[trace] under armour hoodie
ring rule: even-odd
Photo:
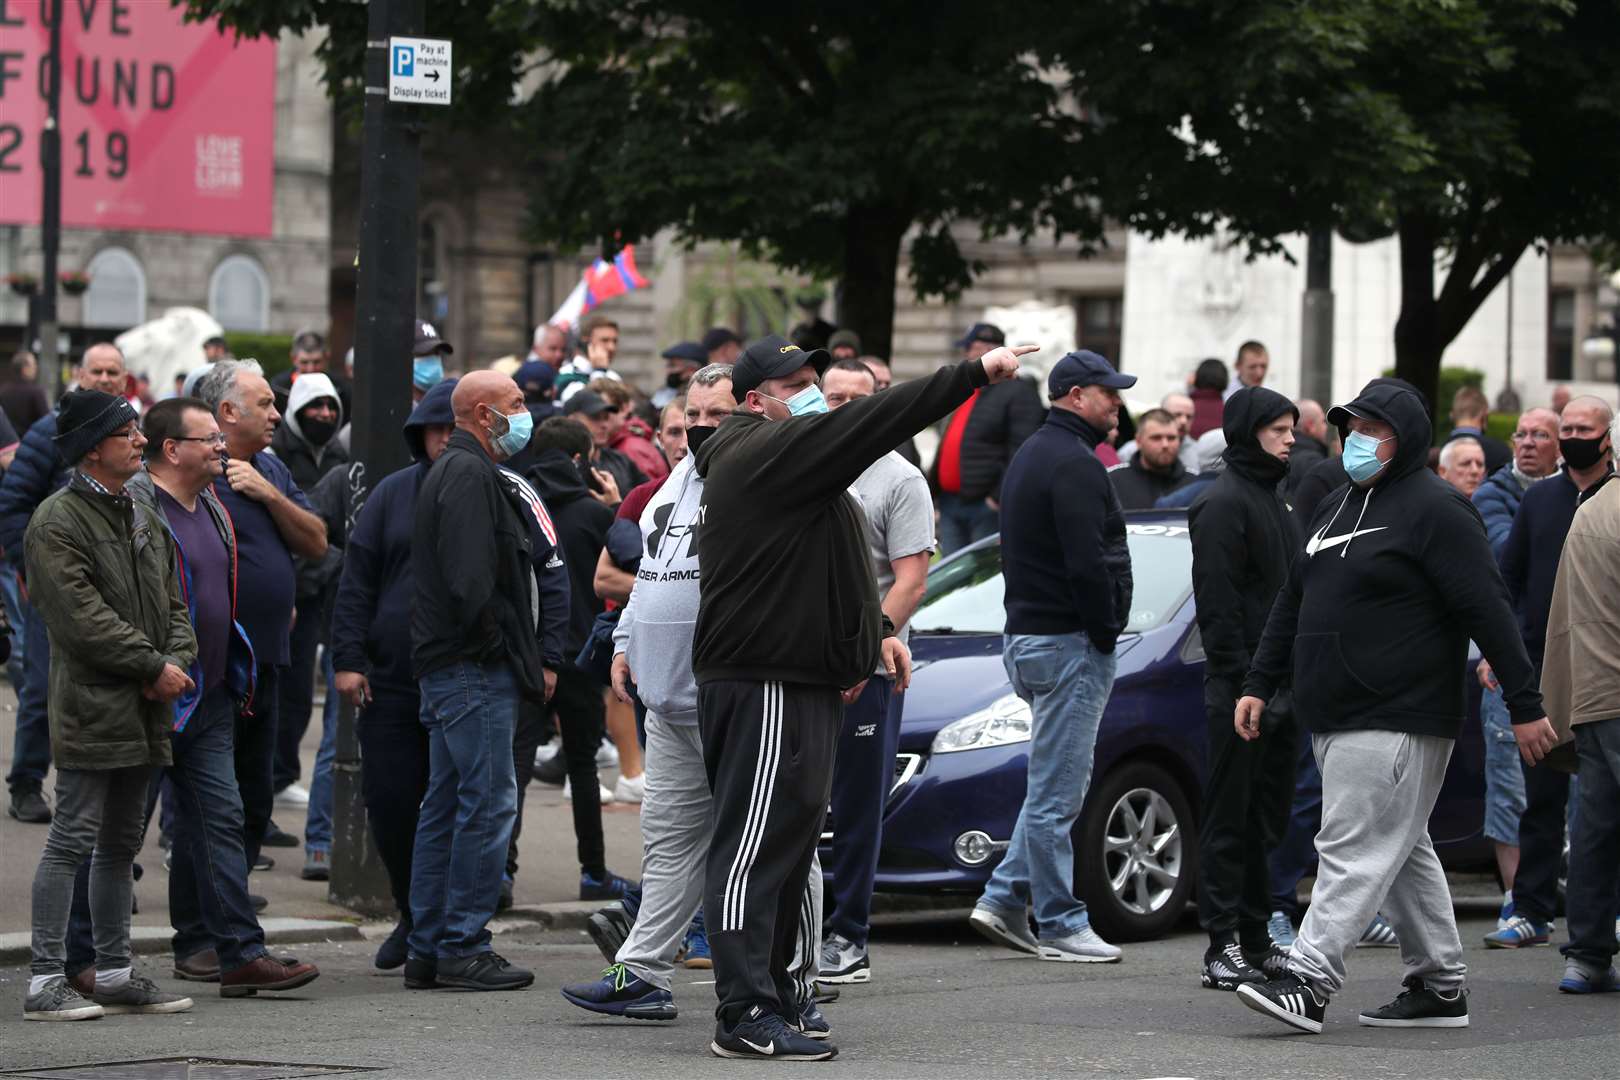
[[[1306,538],[1271,611],[1243,691],[1268,700],[1292,669],[1297,716],[1312,733],[1373,729],[1455,738],[1466,714],[1465,667],[1471,637],[1496,670],[1514,724],[1543,716],[1542,698],[1479,514],[1467,499],[1425,467],[1432,429],[1418,391],[1399,380],[1377,379],[1356,400],[1330,414],[1347,435],[1349,414],[1390,423],[1399,438],[1395,455],[1368,488],[1346,484],[1324,497],[1304,530]]]

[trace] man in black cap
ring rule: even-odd
[[[830,412],[816,380],[830,362],[829,354],[770,336],[750,344],[733,369],[733,391],[740,404],[696,453],[695,469],[706,480],[698,533],[701,593],[692,653],[704,756],[713,794],[715,827],[705,883],[705,913],[719,1002],[713,1052],[720,1057],[830,1058],[835,1048],[805,1037],[802,1003],[788,969],[801,925],[800,907],[828,800],[843,708],[840,693],[870,678],[880,660],[900,691],[909,680],[910,656],[879,605],[862,512],[847,488],[900,441],[959,405],[978,387],[1016,377],[1019,356],[1035,347],[1005,348]]]
[[[710,364],[721,363],[734,364],[742,349],[743,342],[739,336],[727,327],[717,326],[706,332],[700,343],[706,354],[706,362]]]
[[[661,355],[666,364],[665,384],[651,396],[651,404],[660,411],[682,392],[693,375],[708,363],[708,351],[701,344],[694,342],[681,342],[667,348]]]
[[[1133,583],[1123,510],[1095,449],[1117,422],[1121,390],[1136,384],[1093,351],[1076,351],[1059,360],[1047,377],[1051,408],[1043,425],[1024,443],[1007,469],[1000,523],[1006,619],[1003,658],[1015,691],[1031,708],[1031,736],[1027,793],[1007,850],[969,918],[975,929],[994,942],[1056,962],[1113,962],[1122,952],[1093,931],[1085,904],[1074,895],[1072,833],[1088,788],[1097,731],[1114,681],[1116,641],[1129,620]],[[1027,910],[1033,902],[1039,939],[1030,933]]]
[[[954,412],[947,423],[930,474],[931,485],[938,494],[940,551],[942,556],[996,532],[1003,475],[1017,450],[1042,422],[1042,411],[1037,388],[1031,379],[1015,379],[979,390]],[[1001,328],[982,322],[974,324],[956,344],[966,360],[974,360],[1005,343]]]
[[[454,351],[452,345],[441,337],[430,323],[419,322],[413,349],[412,390],[413,404],[419,403],[426,392],[445,379],[444,357],[452,355]]]
[[[1204,694],[1208,725],[1208,772],[1200,837],[1200,919],[1210,938],[1201,977],[1203,987],[1233,991],[1243,982],[1263,982],[1268,974],[1281,974],[1287,953],[1273,945],[1267,926],[1270,901],[1268,857],[1286,829],[1294,784],[1297,738],[1289,691],[1278,692],[1265,714],[1261,739],[1251,742],[1238,738],[1230,720],[1267,615],[1300,541],[1298,526],[1278,487],[1287,475],[1298,410],[1288,398],[1267,388],[1244,386],[1227,399],[1224,407],[1225,469],[1191,505],[1189,513],[1197,619],[1206,656]]]
[[[196,660],[197,645],[173,563],[173,542],[154,514],[133,502],[123,487],[140,469],[143,439],[135,411],[126,400],[95,389],[68,394],[59,411],[55,446],[73,471],[67,487],[44,500],[28,525],[24,545],[32,601],[46,625],[50,643],[50,732],[57,774],[57,806],[32,889],[33,956],[24,1019],[50,1021],[97,1019],[106,1012],[169,1013],[190,1009],[191,999],[162,991],[132,969],[129,928],[133,884],[132,865],[144,834],[146,797],[154,769],[171,763],[170,733],[176,718],[173,702],[196,686],[186,672]],[[64,945],[79,865],[92,854],[88,892],[97,953],[94,990],[88,1001],[66,982]]]
[[[624,494],[648,480],[648,476],[628,455],[608,445],[613,433],[623,423],[614,424],[621,407],[611,403],[595,390],[584,388],[575,392],[562,407],[561,414],[583,425],[592,435],[591,470],[604,473],[611,477],[614,485],[610,498],[605,498],[609,505],[618,505]],[[593,493],[604,499],[600,485],[592,484]],[[583,477],[590,483],[593,472],[586,472]]]

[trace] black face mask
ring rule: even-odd
[[[672,372],[666,375],[665,386],[671,389],[679,390],[684,386],[687,380],[685,375],[680,372]]]
[[[319,420],[311,418],[307,418],[300,421],[300,427],[307,440],[315,446],[324,446],[332,438],[337,429],[336,421]]]
[[[688,449],[692,455],[696,455],[705,441],[718,430],[717,427],[689,426],[687,432]]]
[[[1584,470],[1593,467],[1603,459],[1605,452],[1602,445],[1606,436],[1601,435],[1591,438],[1566,437],[1559,440],[1560,453],[1566,463],[1571,469]]]

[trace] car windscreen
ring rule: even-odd
[[[913,632],[1000,634],[1004,628],[1003,584],[999,543],[992,543],[978,549],[967,551],[934,567],[928,575],[926,598],[909,623]],[[1186,524],[1176,523],[1128,523],[1127,529],[1134,581],[1132,608],[1126,632],[1140,632],[1165,624],[1181,606],[1191,591],[1191,549]]]

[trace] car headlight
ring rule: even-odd
[[[1032,711],[1030,706],[1015,694],[1008,694],[988,706],[944,727],[936,734],[932,747],[933,753],[946,753],[1014,744],[1030,741],[1032,729]]]

